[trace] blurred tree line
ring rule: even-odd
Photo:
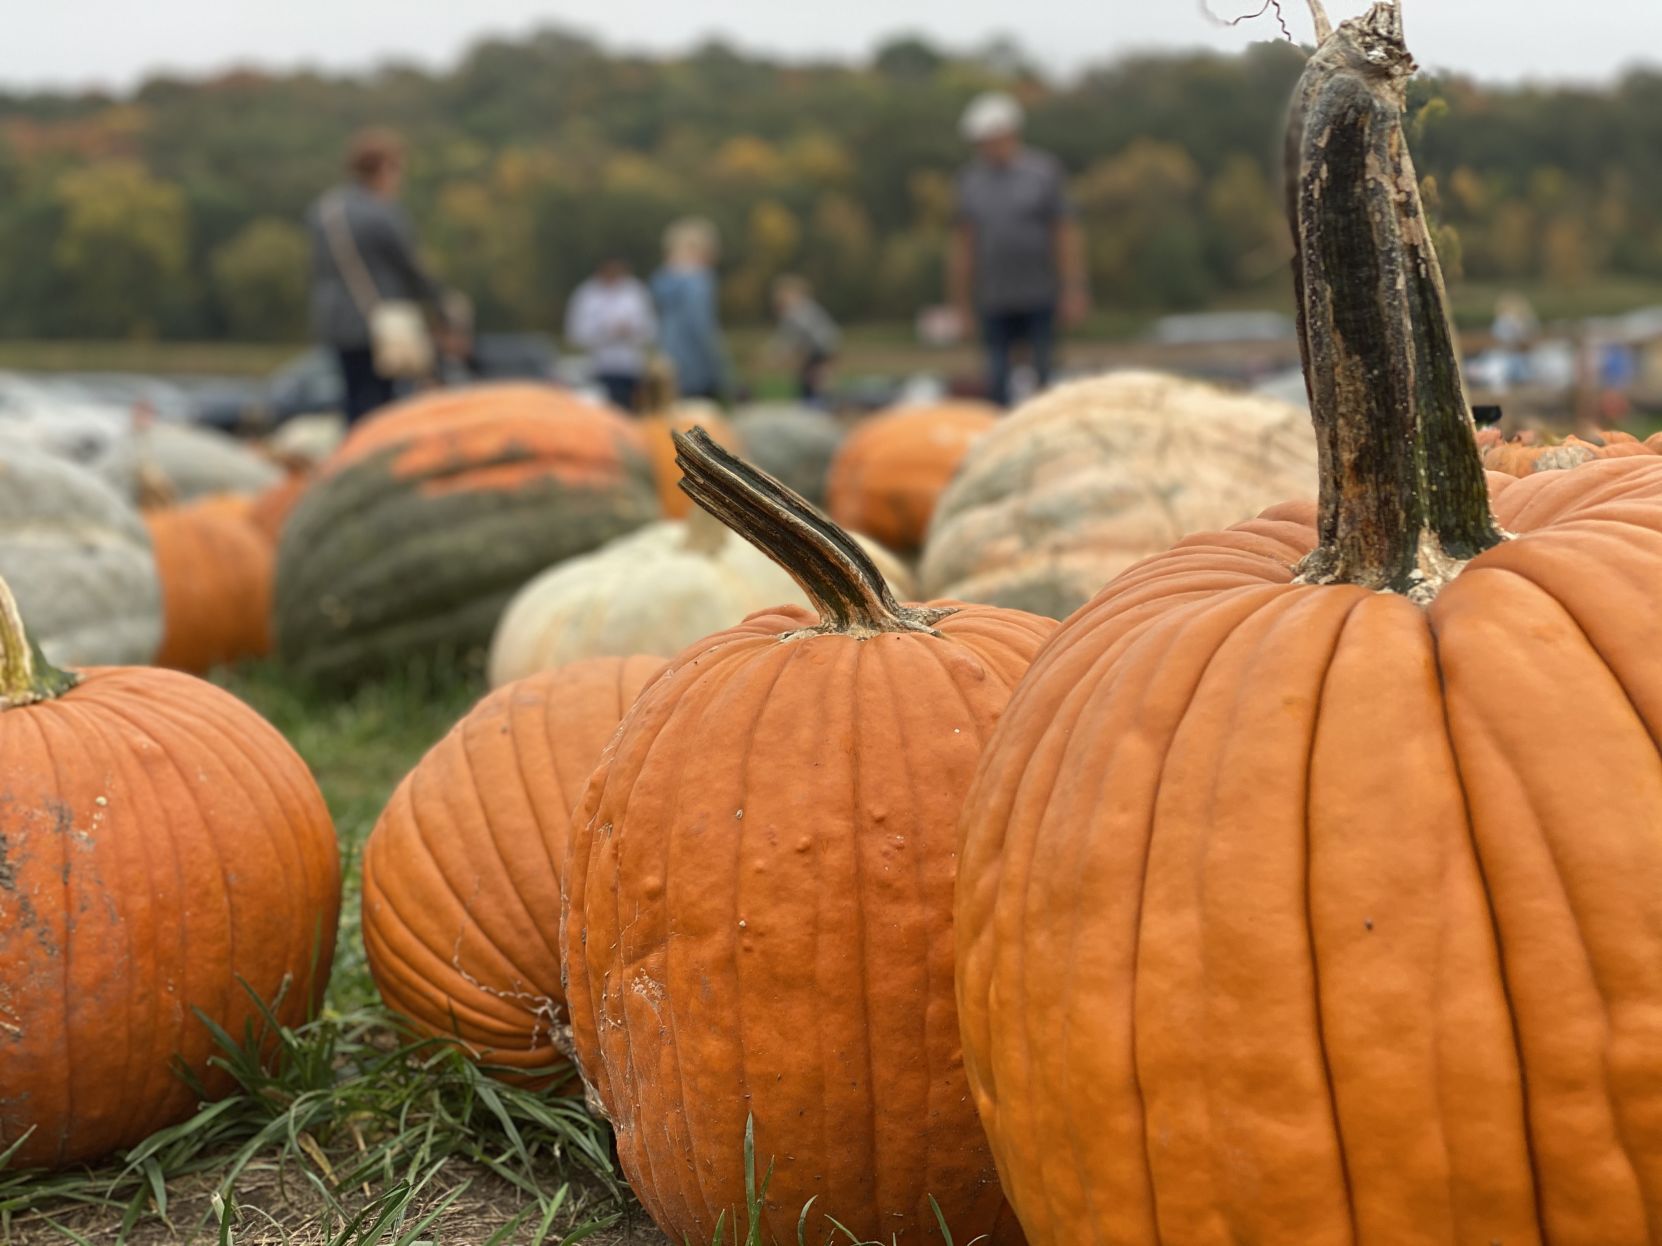
[[[851,320],[904,319],[939,296],[954,172],[967,156],[955,128],[966,99],[990,85],[1014,90],[1030,107],[1030,140],[1059,154],[1071,172],[1099,302],[1145,310],[1201,306],[1222,295],[1278,290],[1288,252],[1280,206],[1277,131],[1303,54],[1286,45],[1262,44],[1238,56],[1143,57],[1109,64],[1064,85],[1047,81],[1009,44],[954,57],[913,38],[887,44],[865,65],[780,63],[714,44],[669,61],[614,53],[573,34],[551,29],[523,40],[483,42],[443,74],[397,65],[354,77],[237,72],[206,80],[151,79],[130,95],[0,94],[0,336],[294,339],[304,334],[307,244],[299,219],[316,193],[336,180],[344,138],[365,123],[393,124],[411,140],[409,203],[437,269],[475,298],[485,327],[556,327],[568,293],[603,256],[624,255],[644,272],[655,263],[661,227],[689,210],[709,214],[723,230],[725,309],[739,321],[764,316],[770,279],[788,269],[808,275],[834,313]],[[1662,73],[1635,72],[1607,91],[1484,87],[1457,78],[1416,84],[1415,150],[1456,268],[1475,278],[1579,284],[1611,272],[1662,279]]]

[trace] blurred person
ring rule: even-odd
[[[373,127],[353,137],[347,152],[348,182],[323,194],[306,215],[312,242],[311,316],[317,340],[337,353],[344,385],[346,419],[349,426],[394,398],[398,380],[432,377],[436,362],[429,322],[437,327],[448,355],[469,356],[472,348],[445,318],[445,293],[419,260],[414,229],[399,201],[405,173],[405,147],[399,136],[388,130]]]
[[[651,295],[622,259],[608,259],[574,293],[567,310],[565,337],[590,355],[596,379],[614,405],[626,411],[636,411],[648,352],[658,333]]]
[[[1067,197],[1065,172],[1056,158],[1022,143],[1025,116],[1018,101],[994,91],[975,98],[962,116],[961,133],[976,149],[975,159],[960,172],[957,182],[956,225],[949,261],[949,296],[963,327],[978,326],[986,354],[989,395],[1001,406],[1010,403],[1013,354],[1024,345],[1041,389],[1053,376],[1057,328],[1077,326],[1090,309],[1081,235]]]
[[[660,347],[673,369],[678,392],[682,398],[721,401],[726,385],[726,367],[719,318],[714,267],[719,251],[719,237],[713,224],[704,218],[688,217],[670,224],[663,239],[665,260],[650,282],[658,318]]]
[[[783,274],[773,284],[773,299],[778,322],[775,346],[792,361],[796,372],[798,396],[805,404],[818,405],[822,401],[826,374],[840,347],[840,330],[830,315],[814,298],[811,284],[803,277]]]

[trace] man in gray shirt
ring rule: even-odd
[[[1009,405],[1014,350],[1024,344],[1041,388],[1051,381],[1057,323],[1072,327],[1085,317],[1089,304],[1081,237],[1066,195],[1065,173],[1054,156],[1026,147],[1020,139],[1024,118],[1020,105],[1009,96],[992,92],[973,101],[963,117],[963,133],[977,148],[977,158],[960,173],[957,184],[957,222],[949,263],[949,294],[963,325],[978,324],[987,354],[989,394],[996,403]]]

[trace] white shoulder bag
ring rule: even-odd
[[[331,195],[322,206],[321,215],[330,250],[354,302],[367,322],[376,374],[389,379],[426,378],[433,374],[435,359],[434,345],[421,306],[412,300],[382,299],[352,236],[342,195]]]

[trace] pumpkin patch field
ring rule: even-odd
[[[1057,386],[1011,414],[970,403],[921,403],[850,421],[801,410],[670,408],[641,421],[552,385],[456,385],[372,413],[322,462],[286,476],[253,449],[156,452],[131,490],[29,446],[1,445],[0,664],[0,1243],[741,1246],[1662,1246],[1662,447],[1613,430],[1556,440],[1477,431],[1403,119],[1413,65],[1395,4],[1333,27],[1313,2],[1319,37],[1289,111],[1288,220],[1308,409],[1168,375],[1124,372]]]

